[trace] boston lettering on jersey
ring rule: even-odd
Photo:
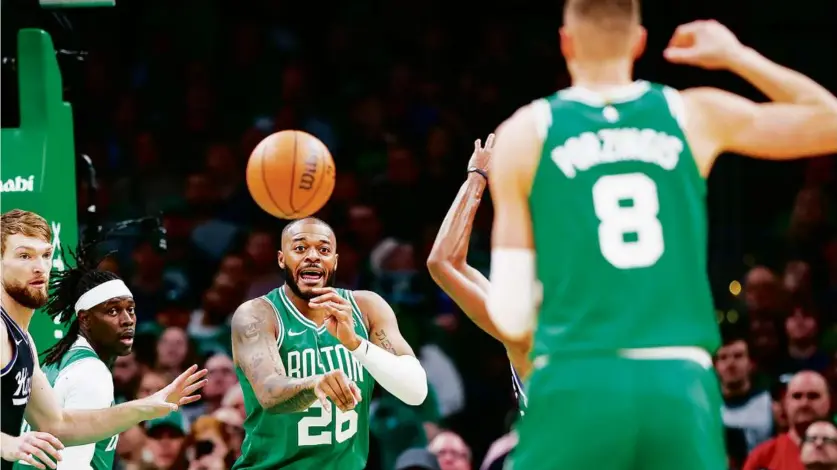
[[[307,378],[327,371],[342,370],[352,382],[363,382],[365,373],[363,367],[350,351],[341,344],[329,346],[323,346],[318,349],[309,348],[287,351],[284,361],[289,378]]]
[[[569,138],[563,144],[551,150],[551,159],[568,178],[574,178],[578,171],[584,171],[600,164],[624,161],[638,161],[655,164],[666,170],[671,171],[676,167],[684,148],[684,143],[680,138],[654,129],[626,128],[617,128],[613,129],[602,129],[595,132],[585,132]]]

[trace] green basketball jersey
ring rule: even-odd
[[[707,226],[705,202],[706,184],[699,172],[681,126],[687,117],[677,90],[639,80],[605,102],[600,95],[581,88],[569,88],[533,103],[544,145],[529,197],[536,253],[537,276],[544,288],[534,341],[532,357],[555,354],[608,352],[619,349],[673,346],[698,346],[713,353],[720,343],[707,272]]]
[[[279,328],[277,348],[289,378],[303,378],[339,369],[360,388],[363,399],[354,410],[342,412],[329,401],[331,409],[327,414],[318,400],[307,409],[298,413],[272,414],[261,408],[251,385],[240,368],[235,368],[242,387],[247,416],[244,425],[245,435],[241,456],[234,465],[233,469],[272,469],[297,470],[324,469],[357,470],[365,468],[369,449],[369,408],[374,384],[373,379],[344,346],[326,330],[324,325],[319,327],[300,313],[280,287],[263,297],[271,304],[278,318]],[[350,290],[336,289],[340,296],[349,300],[352,304],[357,334],[368,341],[368,334],[359,309]]]
[[[83,359],[93,359],[101,362],[97,354],[86,341],[79,340],[64,355],[58,363],[44,366],[43,371],[51,386],[55,388],[57,380],[66,369],[74,363]],[[95,449],[91,460],[88,467],[93,470],[112,470],[119,434],[95,443]],[[15,463],[15,470],[28,470],[35,468],[27,463],[20,461]],[[30,432],[33,428],[24,420],[21,432]],[[64,405],[64,397],[58,396],[60,404]],[[110,405],[113,406],[113,400]]]

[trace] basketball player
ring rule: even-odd
[[[42,307],[48,300],[47,288],[53,255],[52,232],[46,220],[34,213],[16,209],[2,214],[0,222],[2,266],[2,326],[0,330],[0,364],[2,371],[0,382],[0,397],[2,401],[2,430],[0,448],[2,455],[2,470],[13,468],[13,462],[22,460],[38,468],[56,468],[54,461],[61,459],[59,451],[65,447],[93,443],[109,438],[142,421],[165,415],[182,405],[196,401],[201,396],[192,394],[205,384],[206,371],[193,366],[161,391],[146,398],[99,410],[62,410],[46,376],[40,368],[33,341],[27,330],[35,309]],[[87,311],[105,300],[128,294],[121,286],[103,284],[82,295],[73,308]],[[25,412],[26,421],[37,431],[20,433]]]
[[[521,414],[525,414],[526,396],[523,391],[521,376],[525,377],[529,370],[530,364],[527,357],[530,346],[531,336],[522,340],[511,338],[498,330],[489,316],[486,305],[489,282],[483,274],[466,263],[471,230],[488,179],[488,166],[493,148],[494,135],[490,134],[482,148],[480,139],[476,141],[473,155],[468,163],[466,182],[462,185],[441,226],[428,259],[427,265],[432,278],[442,289],[478,327],[502,343],[505,347],[511,363],[512,383]]]
[[[713,470],[726,468],[720,411],[721,401],[710,355],[720,345],[706,270],[705,178],[718,154],[728,151],[768,159],[788,159],[837,152],[837,98],[805,76],[778,65],[741,44],[727,28],[714,21],[699,21],[679,26],[664,53],[670,62],[733,72],[758,88],[773,101],[762,105],[716,88],[697,88],[681,92],[657,84],[631,80],[633,63],[645,46],[645,30],[640,26],[638,0],[567,0],[561,44],[574,86],[523,107],[499,127],[489,178],[495,207],[489,312],[497,327],[511,338],[522,338],[533,328],[538,310],[528,388],[528,413],[519,428],[520,443],[513,457],[515,469],[575,468]]]
[[[74,267],[56,273],[51,276],[51,296],[44,309],[47,314],[68,326],[66,335],[46,352],[43,370],[55,392],[62,409],[96,409],[114,406],[113,380],[110,369],[116,357],[130,354],[133,343],[136,321],[133,296],[118,276],[110,272],[97,270],[98,262],[91,258],[91,252],[81,246],[75,256]],[[119,434],[95,443],[66,448],[58,465],[58,470],[108,470],[112,468]],[[86,309],[77,309],[77,304],[84,295],[96,289],[118,288],[116,295]],[[16,470],[24,470],[32,466],[21,460],[15,466]],[[22,433],[30,431],[30,426],[24,421]]]
[[[244,302],[234,314],[232,322],[232,346],[247,413],[242,453],[234,469],[263,469],[308,470],[314,468],[364,469],[367,460],[369,441],[369,406],[374,380],[400,400],[414,406],[423,403],[428,391],[426,373],[399,331],[393,310],[379,295],[368,291],[351,291],[332,288],[338,258],[335,235],[329,225],[318,219],[310,217],[292,222],[283,230],[277,264],[285,271],[285,283],[265,296]]]

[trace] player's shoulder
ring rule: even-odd
[[[353,298],[357,305],[363,312],[365,308],[368,309],[376,310],[384,305],[389,306],[386,300],[376,292],[368,290],[347,290],[348,295]]]
[[[235,331],[245,329],[253,328],[254,322],[264,322],[275,319],[276,316],[273,309],[268,300],[263,297],[259,297],[243,302],[234,312],[231,319],[231,328]]]

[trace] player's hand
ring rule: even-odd
[[[681,25],[675,31],[664,53],[664,57],[671,62],[680,64],[691,65],[711,70],[727,68],[744,47],[729,29],[715,20],[702,20]]]
[[[204,378],[207,374],[207,370],[203,369],[199,371],[197,365],[193,365],[175,379],[172,383],[156,393],[144,399],[149,408],[150,419],[165,416],[171,412],[176,411],[179,407],[199,400],[201,396],[195,393],[204,386],[208,381]]]
[[[346,375],[341,370],[337,369],[321,376],[315,386],[314,390],[317,397],[323,406],[324,410],[330,410],[328,398],[342,411],[352,410],[362,399],[360,390],[354,382],[350,381]]]
[[[468,168],[474,167],[482,170],[488,172],[489,163],[491,158],[495,137],[493,133],[486,138],[485,146],[481,146],[481,140],[477,139],[474,144],[474,151],[468,163]]]
[[[351,351],[355,350],[361,343],[361,339],[355,331],[355,322],[350,302],[338,294],[334,288],[315,288],[311,290],[318,296],[309,301],[309,307],[313,309],[322,309],[326,311],[325,325],[328,332],[337,339],[347,348]]]
[[[49,468],[54,469],[57,467],[55,462],[62,460],[58,451],[64,448],[63,444],[56,438],[50,434],[43,432],[27,432],[15,437],[3,433],[0,445],[0,451],[3,460],[15,462],[18,461],[23,461],[39,469]]]

